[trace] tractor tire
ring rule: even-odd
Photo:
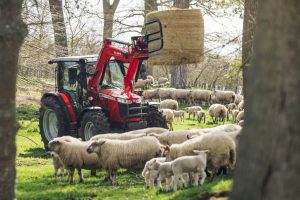
[[[47,150],[47,144],[53,139],[64,135],[68,133],[69,131],[67,120],[65,115],[63,112],[62,108],[59,104],[54,98],[50,97],[46,97],[46,98],[42,100],[41,105],[39,112],[39,124],[40,134],[46,150]]]
[[[83,116],[81,122],[81,126],[79,130],[80,137],[81,137],[83,141],[87,141],[92,137],[99,134],[104,134],[109,132],[110,130],[110,125],[108,121],[108,119],[102,111],[87,111]]]
[[[167,129],[169,129],[167,125],[167,123],[165,117],[164,118],[161,112],[160,113],[157,107],[150,105],[148,111],[148,115],[146,116],[147,126],[150,127],[159,127]]]

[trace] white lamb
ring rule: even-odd
[[[171,162],[171,168],[174,175],[174,181],[173,190],[176,192],[179,179],[180,177],[184,182],[183,175],[185,173],[189,173],[187,174],[193,173],[194,175],[194,185],[198,187],[199,175],[202,177],[200,181],[201,186],[205,181],[206,175],[205,171],[207,162],[207,153],[210,151],[206,150],[202,151],[198,151],[194,150],[194,153],[198,154],[197,155],[191,156],[186,156],[180,157]]]
[[[50,152],[50,155],[52,158],[54,169],[55,172],[54,173],[55,178],[57,178],[58,170],[60,170],[60,175],[62,180],[64,176],[64,171],[65,167],[61,159],[58,154],[54,152]]]
[[[142,172],[142,176],[143,176],[145,180],[146,186],[147,187],[151,188],[154,187],[154,182],[156,179],[158,175],[158,165],[155,165],[156,160],[162,163],[163,162],[165,162],[166,158],[164,157],[159,157],[157,158],[152,158],[151,160],[147,161]]]
[[[178,110],[173,110],[174,116],[174,118],[176,118],[181,121],[183,122],[184,120],[184,113],[186,113],[182,110],[180,110],[176,111]]]

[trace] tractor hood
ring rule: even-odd
[[[115,89],[104,89],[100,91],[99,96],[103,98],[107,98],[108,99],[117,101],[121,103],[131,104],[132,103],[141,103],[141,97],[133,93],[128,93],[130,94],[125,93],[123,90]]]

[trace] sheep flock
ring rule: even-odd
[[[143,94],[144,102],[156,100],[160,102],[159,106],[159,110],[165,118],[169,126],[169,130],[157,127],[143,129],[121,133],[111,133],[95,135],[89,141],[85,141],[69,136],[58,137],[49,142],[48,147],[51,156],[53,160],[55,178],[57,178],[58,170],[61,170],[60,176],[62,181],[64,180],[64,172],[66,169],[68,177],[67,180],[70,184],[74,183],[73,178],[75,170],[77,170],[80,183],[85,181],[82,170],[104,170],[107,172],[104,178],[109,181],[114,185],[117,184],[117,174],[119,169],[139,171],[144,179],[146,188],[151,188],[156,187],[158,190],[175,191],[179,188],[202,185],[207,181],[211,181],[216,176],[233,173],[236,163],[239,139],[241,135],[242,126],[244,122],[244,101],[242,96],[230,91],[218,91],[198,90],[167,88],[157,88],[150,90],[145,90]],[[187,119],[195,121],[198,124],[216,124],[220,122],[224,124],[209,128],[197,128],[191,127],[185,130],[174,130],[173,123],[182,123]],[[155,84],[153,77],[148,77],[146,82]],[[164,84],[168,81],[160,79],[160,84]],[[228,121],[231,114],[232,121]]]

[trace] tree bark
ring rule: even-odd
[[[238,159],[236,171],[234,177],[234,185],[231,199],[236,200],[290,200],[299,199],[300,193],[299,187],[300,171],[300,108],[299,104],[300,100],[300,42],[299,38],[300,32],[300,19],[299,15],[300,5],[300,0],[279,0],[275,3],[271,0],[259,1],[258,11],[257,28],[255,38],[253,63],[251,68],[249,68],[249,79],[246,80],[245,95],[246,107],[245,122],[240,143],[240,150],[238,154]]]
[[[112,5],[111,3],[110,5],[110,0],[103,0],[103,7],[104,19],[103,36],[103,40],[107,38],[112,38],[113,28],[113,21],[114,15],[120,0],[114,0]]]
[[[258,4],[258,0],[245,0],[244,7],[244,13],[243,30],[242,49],[242,53],[243,73],[243,85],[245,89],[245,83],[248,77],[248,72],[250,65],[253,52],[253,40],[255,31],[256,23],[257,10]],[[243,92],[245,95],[245,90]]]
[[[55,45],[56,56],[58,56],[59,57],[68,55],[68,46],[67,39],[66,28],[64,20],[63,9],[62,0],[49,0],[49,3],[52,21],[54,33]]]
[[[172,66],[171,69],[171,87],[176,88],[181,88],[183,89],[187,87],[187,65],[185,64],[181,64],[183,65]],[[189,8],[190,4],[190,0],[174,0],[173,2],[173,6],[179,8]]]
[[[19,50],[25,36],[26,36],[27,32],[26,26],[21,19],[22,0],[2,0],[0,4],[0,47],[1,51],[0,56],[0,68],[1,72],[0,75],[0,92],[1,96],[0,101],[0,175],[0,199],[11,200],[15,198],[15,179],[16,175],[15,162],[16,151],[15,138],[18,127],[16,120],[15,109],[15,101],[16,81],[18,57]]]

